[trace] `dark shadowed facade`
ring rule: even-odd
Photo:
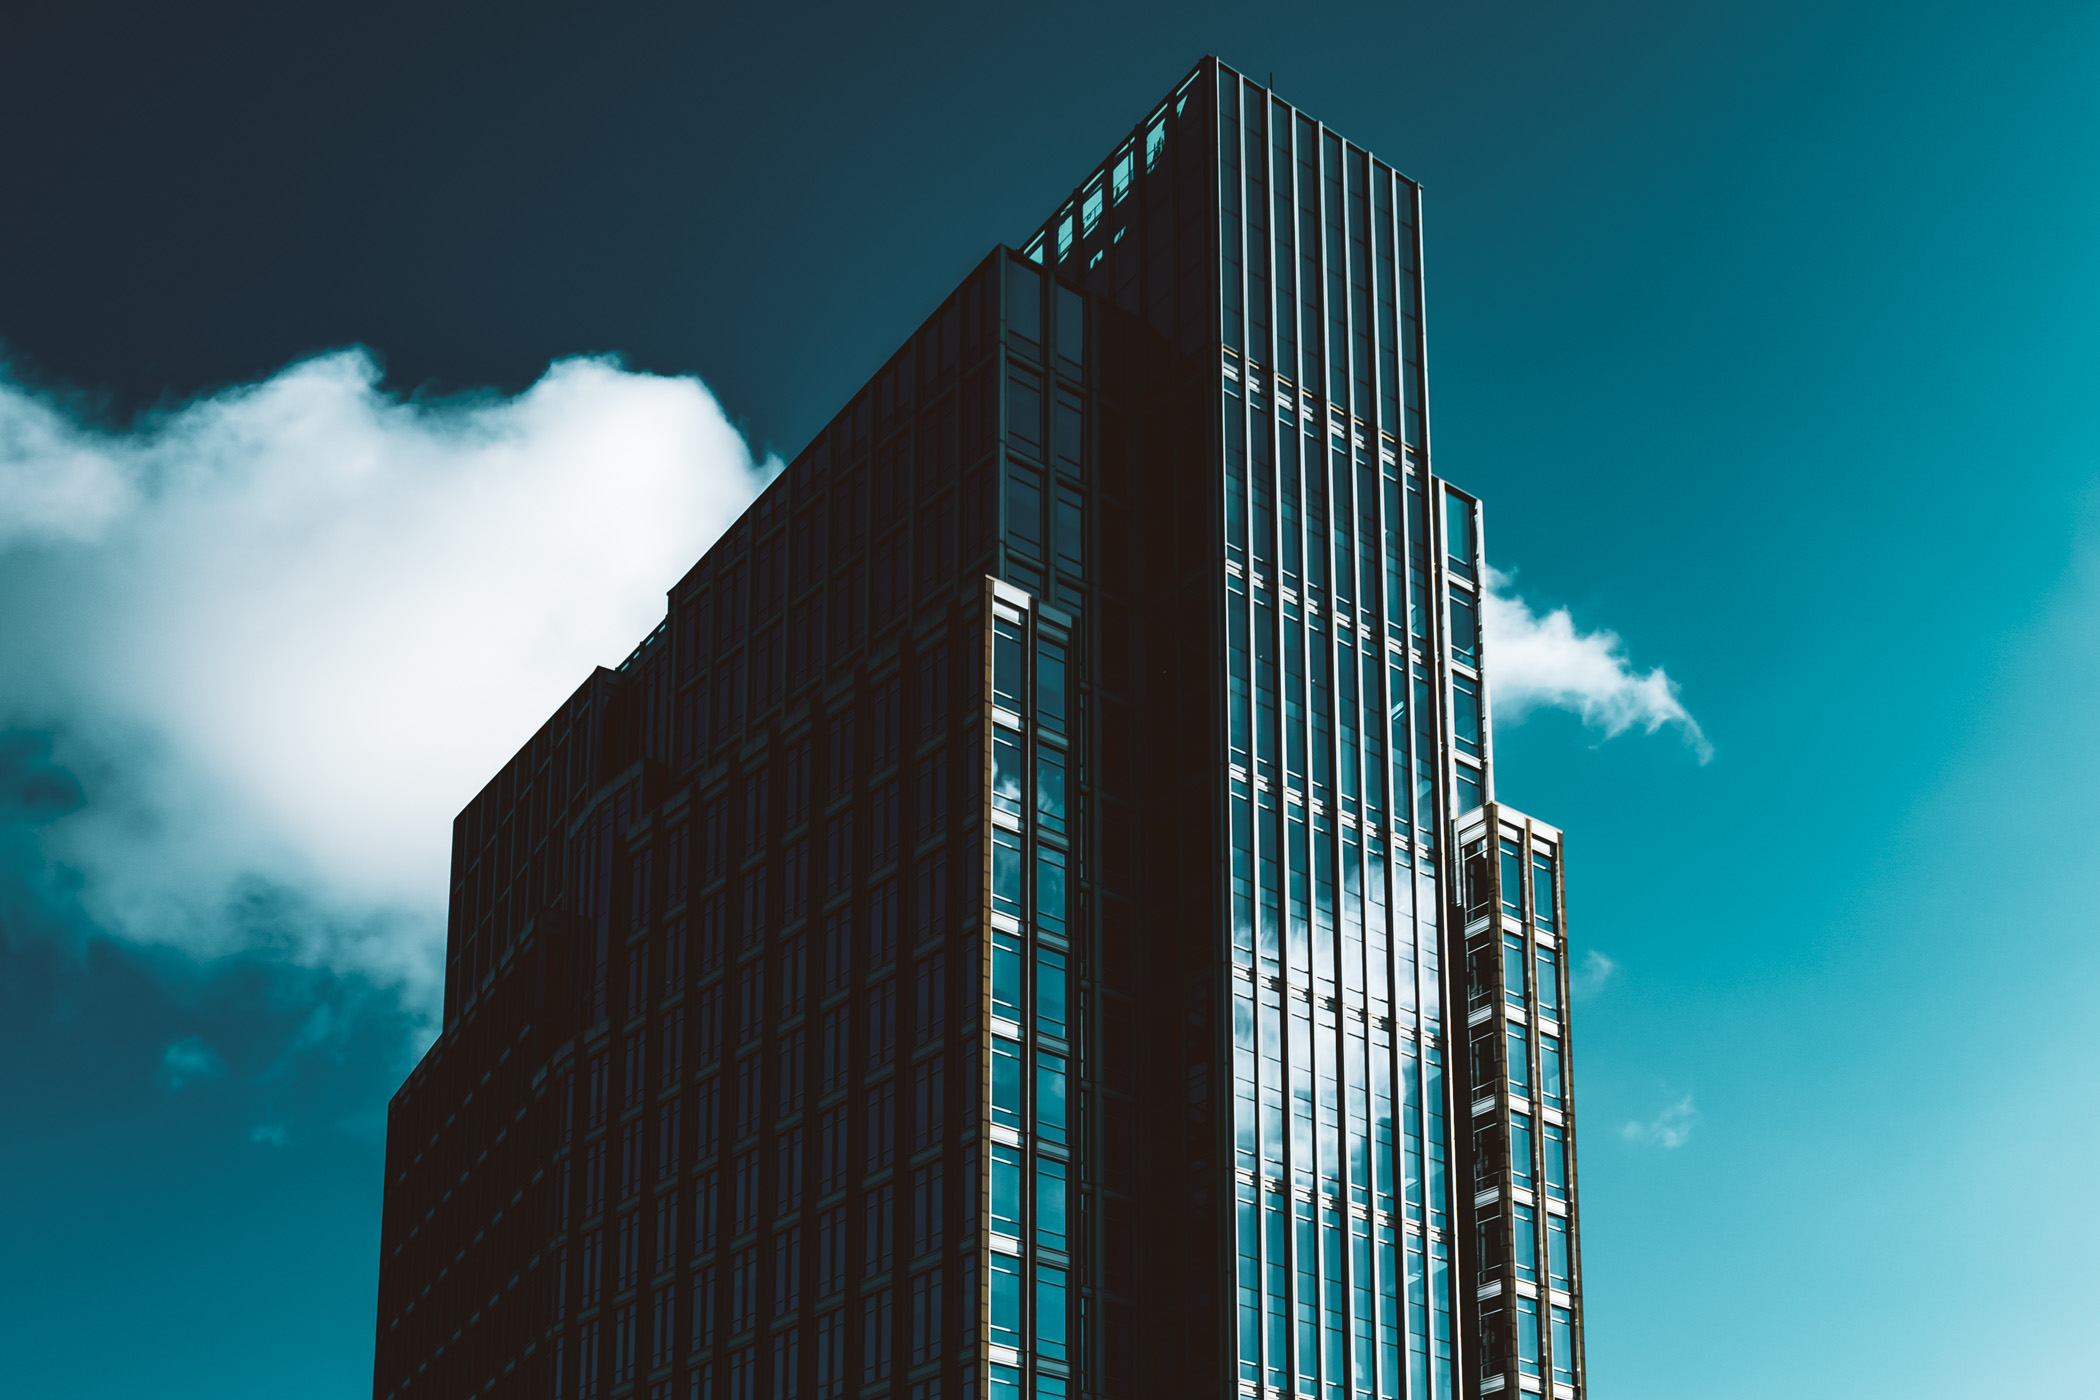
[[[1208,59],[1015,251],[997,248],[670,593],[666,621],[617,668],[593,675],[456,819],[444,1031],[390,1107],[374,1396],[696,1400],[1125,1400],[1241,1394],[1341,1399],[1585,1393],[1560,833],[1494,802],[1479,505],[1430,470],[1416,187],[1388,166]]]

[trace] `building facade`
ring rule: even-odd
[[[1494,801],[1480,505],[1430,469],[1416,185],[1222,64],[1205,59],[1017,250],[996,248],[670,592],[666,620],[617,668],[595,673],[455,820],[444,1030],[390,1105],[374,1397],[498,1395],[665,1400],[1073,1400],[1241,1394],[1344,1400],[1585,1393],[1560,833]]]

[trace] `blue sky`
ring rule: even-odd
[[[2094,985],[2100,974],[2100,249],[2100,9],[2070,5],[1507,6],[1116,7],[721,18],[638,8],[590,21],[510,8],[427,21],[409,45],[389,14],[38,15],[1,90],[1,266],[0,336],[8,355],[0,468],[0,1112],[0,1186],[14,1203],[0,1322],[24,1394],[344,1397],[368,1392],[384,1102],[414,1057],[428,990],[420,856],[479,778],[425,763],[380,823],[227,755],[303,742],[268,716],[340,692],[362,702],[322,777],[353,797],[362,756],[430,752],[464,703],[409,635],[427,596],[500,632],[477,674],[518,682],[520,713],[631,645],[725,500],[802,441],[993,241],[1018,238],[1203,51],[1219,52],[1423,180],[1436,466],[1486,499],[1488,553],[1530,605],[1618,635],[1634,668],[1664,667],[1714,750],[1703,766],[1675,728],[1611,736],[1551,708],[1497,728],[1502,796],[1567,830],[1572,939],[1594,957],[1574,1022],[1592,1383],[1601,1398],[2078,1393],[2098,1289],[2075,1264],[2100,1244]],[[468,487],[506,472],[544,492],[627,446],[628,425],[713,472],[701,491],[647,457],[605,488],[612,501],[675,502],[679,521],[502,611],[486,579],[524,586],[457,496],[363,473],[341,444],[363,443]],[[455,525],[477,572],[435,576],[393,557],[403,589],[372,602],[314,523],[352,517],[376,540]],[[207,497],[180,480],[181,444],[244,411],[266,445],[228,468],[265,510],[197,544]],[[342,646],[305,651],[257,583],[308,605]],[[49,490],[58,461],[107,465],[101,496]],[[619,353],[634,373],[578,365],[528,393],[556,359]],[[195,587],[148,607],[126,586],[173,577]],[[544,511],[508,519],[506,540],[552,530]],[[426,687],[385,706],[388,666]],[[474,739],[502,753],[534,720]],[[359,344],[301,379],[285,366]]]

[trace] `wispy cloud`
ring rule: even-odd
[[[163,1051],[159,1065],[159,1075],[162,1083],[170,1090],[178,1090],[196,1079],[221,1077],[225,1067],[217,1052],[199,1038],[187,1037],[170,1043]]]
[[[1615,975],[1618,968],[1617,961],[1599,950],[1593,948],[1585,950],[1581,960],[1571,969],[1571,988],[1575,998],[1587,1000],[1599,994]]]
[[[258,1124],[250,1130],[250,1141],[280,1149],[287,1145],[288,1131],[285,1125],[281,1124]]]
[[[758,461],[700,381],[630,373],[611,360],[561,360],[526,392],[417,404],[383,391],[371,357],[346,350],[113,431],[87,424],[56,398],[0,378],[0,690],[0,726],[54,732],[54,758],[81,780],[86,803],[45,827],[45,855],[99,925],[122,936],[209,957],[267,947],[282,960],[393,984],[427,1009],[439,984],[451,816],[597,664],[617,663],[662,615],[664,592],[751,499],[777,463]]]
[[[1691,1094],[1688,1093],[1665,1107],[1648,1122],[1630,1121],[1621,1128],[1622,1137],[1629,1142],[1672,1150],[1680,1148],[1687,1143],[1700,1117]]]
[[[1566,607],[1537,614],[1512,590],[1513,579],[1490,568],[1482,621],[1489,651],[1495,719],[1515,723],[1537,707],[1571,710],[1609,739],[1636,727],[1651,734],[1667,726],[1677,729],[1703,765],[1712,758],[1713,748],[1680,698],[1679,687],[1660,666],[1642,673],[1631,664],[1620,637],[1612,631],[1579,631]]]

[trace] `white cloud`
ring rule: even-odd
[[[396,984],[427,1010],[439,984],[451,817],[597,664],[617,664],[663,615],[664,594],[779,467],[758,461],[699,380],[630,373],[608,359],[559,360],[526,392],[415,404],[383,391],[370,356],[345,350],[112,431],[84,424],[54,398],[0,379],[0,696],[0,725],[57,729],[57,757],[82,778],[87,805],[46,830],[47,857],[80,873],[87,912],[119,935],[208,957],[268,945],[290,961]]]
[[[1712,747],[1682,701],[1677,684],[1660,667],[1641,673],[1633,667],[1616,632],[1579,632],[1565,607],[1538,615],[1511,588],[1511,577],[1490,568],[1482,621],[1488,650],[1494,718],[1501,722],[1517,722],[1533,709],[1546,707],[1570,710],[1610,738],[1637,726],[1651,734],[1666,726],[1676,727],[1704,764],[1712,758]]]
[[[1571,980],[1573,995],[1579,999],[1587,999],[1599,994],[1617,972],[1616,960],[1596,949],[1592,948],[1585,951],[1579,964],[1572,969]]]
[[[1672,1150],[1685,1146],[1700,1117],[1691,1094],[1687,1094],[1664,1108],[1649,1122],[1628,1121],[1622,1128],[1622,1136],[1629,1142]]]
[[[177,1090],[195,1079],[221,1077],[224,1072],[223,1062],[217,1052],[199,1038],[187,1037],[170,1043],[163,1051],[159,1067],[161,1081],[171,1090]]]

